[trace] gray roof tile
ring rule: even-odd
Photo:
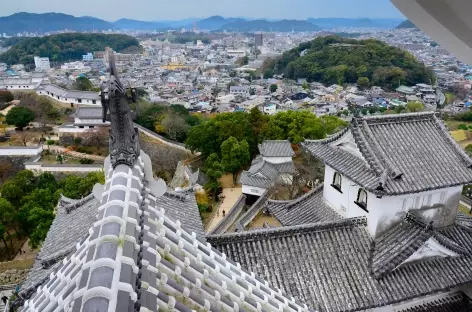
[[[394,195],[412,193],[466,184],[472,181],[472,161],[454,141],[443,124],[434,113],[413,113],[407,114],[354,118],[349,128],[335,135],[322,140],[305,142],[304,147],[314,155],[356,183],[373,192],[388,195]],[[363,158],[357,156],[336,146],[336,141],[347,134],[351,134]]]
[[[265,157],[291,157],[295,155],[294,151],[291,147],[291,143],[287,140],[266,140],[261,144],[259,144],[259,150],[261,155]]]

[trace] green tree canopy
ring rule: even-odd
[[[359,77],[357,81],[357,86],[361,89],[365,89],[369,88],[370,84],[369,78],[367,77]]]
[[[278,88],[277,84],[271,84],[269,89],[272,93],[277,91]]]
[[[17,107],[13,107],[7,114],[6,117],[6,121],[8,124],[13,125],[16,127],[20,128],[21,130],[26,126],[32,121],[34,120],[35,116],[34,112],[27,108],[26,107],[16,106]]]
[[[91,81],[86,77],[78,77],[74,83],[73,85],[73,89],[83,91],[92,91],[95,89]]]
[[[221,163],[226,171],[233,174],[233,183],[236,183],[236,179],[238,171],[248,164],[250,160],[250,151],[249,144],[245,140],[239,141],[235,137],[231,137],[222,143],[221,148],[221,156],[222,154]]]
[[[423,110],[424,108],[424,107],[423,103],[419,102],[415,101],[417,102],[408,102],[407,107],[408,111],[413,112],[419,112]]]
[[[213,153],[207,158],[205,162],[204,171],[208,177],[208,181],[204,187],[208,191],[213,195],[213,198],[215,201],[218,190],[220,187],[220,179],[224,172],[224,168],[217,153]]]
[[[310,81],[317,81],[327,84],[333,84],[356,83],[360,77],[367,77],[372,84],[391,89],[398,87],[398,83],[412,85],[426,82],[435,81],[435,76],[433,71],[420,62],[411,54],[398,48],[390,46],[383,42],[371,39],[363,40],[358,40],[333,36],[315,38],[311,41],[302,43],[297,47],[284,53],[279,59],[267,60],[262,67],[264,71],[272,70],[277,74],[284,74],[288,79],[306,78]],[[302,51],[306,52],[301,56]]]

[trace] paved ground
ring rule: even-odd
[[[36,257],[37,251],[33,250],[29,245],[29,240],[25,242],[21,249],[25,253],[18,253],[13,260],[18,260],[33,259]]]
[[[217,211],[209,226],[207,230],[207,232],[209,232],[216,227],[219,222],[223,219],[223,212],[224,210],[227,214],[237,201],[239,197],[242,193],[242,188],[240,187],[236,187],[238,188],[224,188],[222,193],[225,197],[217,208]]]

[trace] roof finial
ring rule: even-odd
[[[110,155],[110,161],[113,168],[120,164],[124,164],[132,167],[140,154],[138,130],[134,127],[131,108],[130,110],[129,101],[136,102],[136,89],[130,88],[131,97],[127,95],[127,90],[120,81],[116,67],[114,53],[111,49],[107,48],[106,53],[108,54],[110,71],[110,79],[101,83],[101,99],[103,111],[103,121],[108,119],[111,123],[110,130],[110,141],[109,145]]]

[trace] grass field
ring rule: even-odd
[[[450,131],[451,134],[457,143],[458,141],[459,143],[468,139],[467,134],[468,131],[464,130],[456,130],[454,131]]]
[[[468,126],[472,125],[472,123],[468,122],[460,121],[449,119],[450,120],[446,120],[445,122],[448,127],[450,131],[455,131],[460,124],[464,124]]]

